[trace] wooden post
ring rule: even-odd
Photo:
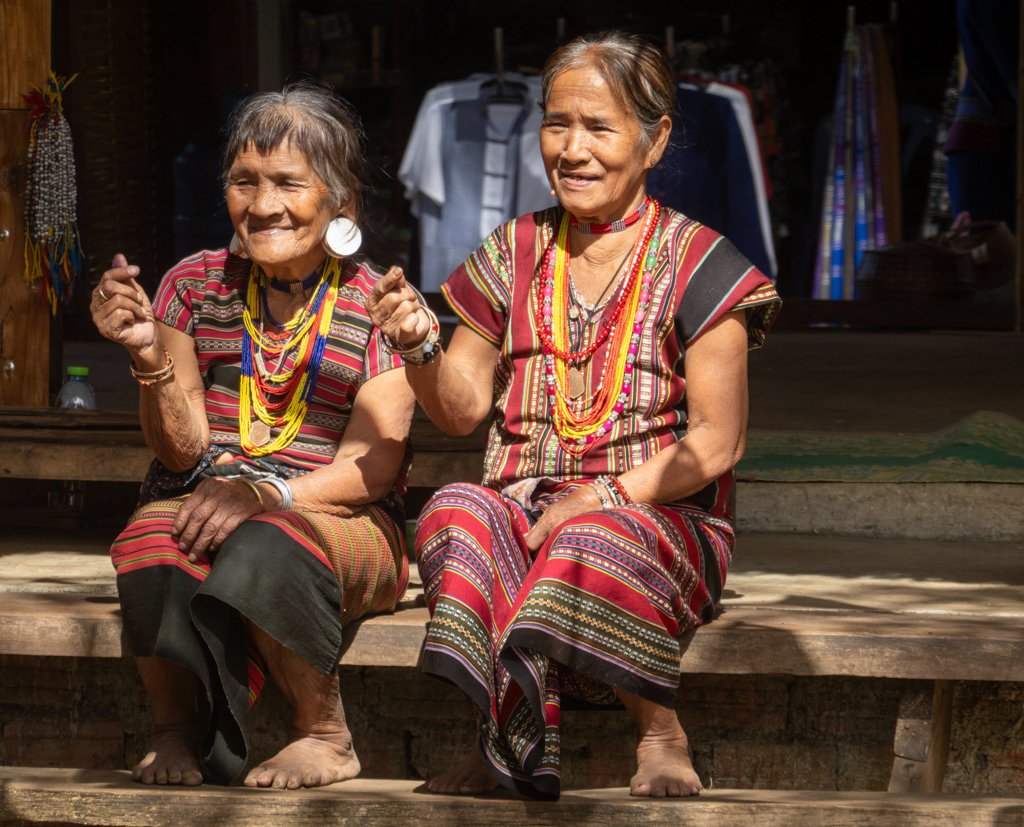
[[[889,793],[937,793],[942,791],[942,785],[949,754],[952,704],[952,681],[936,680],[933,687],[913,688],[901,698],[894,742],[894,761],[889,788]]]
[[[1024,103],[1018,98],[1017,127],[1017,206],[1016,229],[1017,250],[1016,263],[1016,322],[1015,329],[1017,333],[1024,333]],[[1024,0],[1021,0],[1019,43],[1018,89],[1024,89]]]
[[[50,67],[50,0],[0,0],[0,167],[0,406],[46,406],[49,402],[49,345],[50,313],[43,300],[41,282],[30,287],[24,281],[24,194],[27,165],[27,139],[22,128],[28,113],[22,96],[31,92],[31,86],[44,87]]]

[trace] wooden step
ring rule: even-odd
[[[719,614],[709,625],[682,638],[681,670],[685,673],[840,675],[925,679],[1024,680],[1024,558],[1015,544],[953,543],[741,534]],[[129,654],[122,640],[120,612],[104,537],[17,529],[0,537],[0,655],[124,657]],[[370,617],[346,628],[341,660],[344,665],[417,666],[429,618],[415,571],[408,595],[394,614]]]
[[[47,824],[134,827],[184,825],[198,827],[279,827],[283,825],[385,827],[400,825],[491,825],[528,824],[538,826],[638,824],[698,827],[793,827],[800,825],[839,827],[934,827],[951,824],[961,827],[1018,827],[1024,823],[1024,797],[773,791],[710,790],[693,799],[632,799],[626,789],[570,790],[556,802],[535,802],[504,791],[480,797],[445,797],[429,794],[421,782],[360,779],[320,789],[295,791],[255,790],[206,786],[191,789],[147,787],[132,781],[128,772],[0,768],[0,824]]]
[[[1024,511],[1024,484],[994,483],[769,482],[740,480],[737,485],[737,526],[742,531],[754,532],[834,534],[886,538],[962,540],[974,539],[999,542],[1024,541],[1024,522],[1017,516]],[[0,408],[0,478],[53,479],[141,482],[154,456],[143,440],[137,412],[61,411],[37,408]],[[432,488],[455,482],[480,482],[488,426],[484,424],[465,437],[452,437],[440,431],[420,411],[409,431],[416,455],[410,475],[410,486]]]

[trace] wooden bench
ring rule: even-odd
[[[55,479],[142,482],[154,454],[146,447],[137,412],[62,411],[58,409],[0,407],[0,479]],[[457,481],[480,481],[487,431],[486,423],[466,437],[452,437],[440,431],[418,410],[409,434],[417,454],[409,485],[421,487],[435,487]]]

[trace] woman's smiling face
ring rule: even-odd
[[[316,268],[325,255],[321,243],[328,224],[338,213],[331,205],[328,187],[313,171],[305,155],[286,140],[265,155],[249,147],[237,155],[230,169],[226,198],[228,211],[241,245],[247,256],[272,275],[302,278]]]
[[[549,90],[541,132],[541,149],[549,179],[560,203],[581,221],[604,223],[620,218],[639,204],[644,192],[649,158],[645,150],[640,123],[623,105],[598,70],[591,66],[564,70],[555,77]]]

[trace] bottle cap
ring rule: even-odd
[[[85,367],[69,366],[67,372],[69,376],[88,376],[89,372],[89,368]]]

